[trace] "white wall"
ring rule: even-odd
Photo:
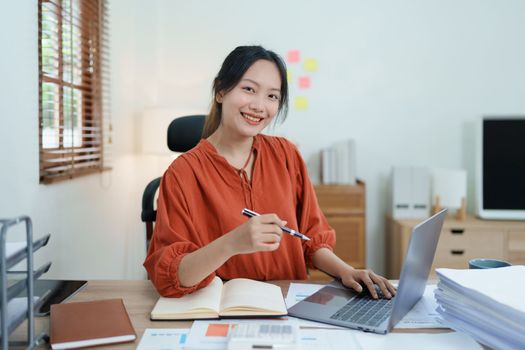
[[[383,217],[387,204],[387,180],[392,165],[413,164],[467,169],[472,181],[473,121],[482,114],[524,113],[525,109],[525,2],[518,0],[408,1],[278,1],[250,2],[238,0],[164,1],[110,0],[112,89],[114,139],[112,172],[48,186],[38,185],[38,103],[37,14],[36,1],[9,2],[9,10],[0,13],[0,76],[2,80],[0,98],[0,141],[0,217],[28,214],[33,218],[36,236],[52,232],[52,240],[39,256],[38,261],[53,260],[50,277],[75,278],[143,278],[144,274],[141,264],[144,256],[144,229],[140,219],[140,197],[145,184],[159,173],[159,159],[137,153],[138,118],[144,108],[206,109],[209,103],[211,82],[226,54],[239,44],[261,44],[283,55],[290,49],[297,49],[319,61],[319,71],[313,75],[309,109],[303,112],[291,108],[287,121],[275,131],[298,142],[305,158],[309,159],[321,148],[337,140],[350,137],[357,140],[358,175],[367,182],[368,263],[375,270],[383,271]],[[472,190],[468,201],[472,209]],[[292,88],[292,98],[299,92]]]
[[[2,11],[0,15],[0,44],[3,49],[0,58],[0,72],[2,79],[0,98],[0,116],[3,124],[0,130],[0,217],[12,217],[24,214],[33,218],[34,234],[37,238],[51,232],[51,242],[35,256],[37,264],[49,260],[54,263],[47,277],[52,278],[144,278],[145,272],[141,265],[145,254],[145,238],[144,227],[140,220],[140,200],[143,188],[148,181],[158,175],[156,159],[135,154],[135,119],[146,103],[140,82],[143,75],[147,75],[147,68],[152,66],[142,48],[148,44],[146,39],[138,40],[136,34],[147,32],[144,21],[151,9],[140,2],[111,1],[110,7],[111,17],[112,72],[111,83],[113,90],[113,170],[104,174],[85,177],[52,185],[38,185],[38,29],[36,1],[18,1],[8,3],[9,11]],[[11,240],[23,237],[21,227],[17,227]],[[153,13],[147,23],[154,23]]]
[[[473,123],[481,114],[525,113],[525,2],[517,0],[407,1],[286,1],[272,0],[257,2],[235,0],[223,1],[208,0],[199,2],[157,1],[157,72],[158,102],[160,106],[207,107],[211,82],[225,56],[237,45],[261,44],[283,55],[290,49],[300,49],[303,55],[317,58],[320,69],[311,75],[310,107],[305,111],[290,110],[287,121],[274,131],[289,137],[299,144],[304,157],[309,160],[322,148],[340,139],[353,138],[357,140],[358,174],[367,184],[367,221],[368,264],[375,269],[383,271],[383,218],[387,208],[388,179],[392,165],[423,165],[431,167],[466,168],[469,172],[469,205],[473,210]],[[297,87],[291,87],[292,98],[299,93]]]

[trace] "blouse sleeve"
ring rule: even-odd
[[[150,245],[144,266],[148,272],[152,282],[161,295],[167,297],[179,297],[193,292],[208,285],[216,274],[212,273],[196,285],[189,287],[182,286],[178,277],[178,269],[183,256],[200,248],[202,244],[193,224],[188,204],[181,187],[180,178],[176,173],[172,165],[165,173],[160,183],[156,222]]]
[[[319,248],[327,248],[333,251],[335,246],[336,238],[335,232],[320,209],[315,191],[308,174],[307,167],[298,150],[294,145],[291,145],[295,166],[297,205],[296,212],[300,232],[308,236],[311,240],[302,242],[305,253],[305,259],[306,263],[309,268],[314,268],[313,261],[313,255]]]

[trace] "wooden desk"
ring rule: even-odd
[[[146,328],[191,328],[192,321],[151,321],[148,316],[159,296],[150,281],[144,280],[128,281],[130,280],[120,280],[118,281],[89,281],[87,286],[72,298],[70,301],[87,301],[101,299],[122,298],[137,334],[137,339],[135,342],[120,344],[112,344],[105,347],[101,346],[92,349],[135,349],[138,345],[143,333]],[[439,333],[449,331],[442,329],[401,329],[393,332],[416,333],[420,332],[431,333]],[[49,330],[49,317],[40,317],[36,319],[36,331]],[[23,324],[11,335],[10,340],[20,340],[24,339],[26,330],[25,324]],[[283,295],[287,294],[290,281],[277,281],[273,283],[282,287]],[[301,281],[297,283],[316,283],[311,281]],[[46,349],[47,345],[42,345],[38,349]]]

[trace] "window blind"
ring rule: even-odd
[[[40,155],[40,183],[51,183],[109,169],[111,137],[111,125],[109,99],[109,57],[107,7],[106,0],[39,0],[39,133]]]

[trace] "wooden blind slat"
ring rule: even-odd
[[[92,154],[94,155],[71,156],[67,156],[65,157],[48,159],[44,160],[44,163],[68,163],[75,162],[75,163],[88,160],[100,159],[101,155],[99,154]]]
[[[80,128],[84,131],[98,131],[100,130],[100,126],[86,126],[84,125]],[[72,129],[66,126],[59,126],[54,129],[59,130],[61,131],[64,130],[68,130]],[[92,125],[97,125],[95,124],[89,124]]]
[[[96,152],[100,152],[101,148],[95,147],[87,147],[89,148],[85,148],[61,149],[57,149],[53,150],[53,149],[47,151],[46,153],[49,154],[72,154],[79,153]]]
[[[74,89],[78,89],[83,90],[85,94],[89,95],[90,97],[93,92],[93,87],[90,85],[83,84],[85,85],[70,83],[71,82],[66,82],[60,79],[59,79],[45,75],[43,75],[41,79],[45,82],[52,83],[56,84],[60,86],[69,87]],[[88,81],[89,84],[92,81]]]
[[[101,161],[92,161],[88,162],[75,162],[71,164],[67,165],[55,166],[49,167],[42,169],[46,172],[54,172],[52,173],[62,172],[66,170],[71,170],[84,168],[89,167],[98,167],[101,165]]]
[[[100,136],[97,134],[101,134],[99,133],[95,134],[91,134],[77,135],[76,136],[82,139],[84,139],[84,141],[91,140],[100,140]],[[69,140],[73,139],[70,134],[57,133],[54,138],[59,138],[67,140],[68,138]]]

